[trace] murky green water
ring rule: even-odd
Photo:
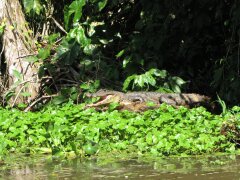
[[[86,160],[75,159],[73,160],[63,160],[55,159],[49,156],[35,157],[12,157],[12,160],[7,161],[6,164],[0,166],[0,179],[7,179],[29,180],[36,179],[61,179],[65,180],[70,179],[125,179],[147,179],[151,180],[166,179],[185,179],[189,180],[206,179],[221,179],[225,180],[240,179],[240,156],[230,155],[232,156],[210,156],[198,157],[176,158],[160,158],[152,160],[147,160],[133,159],[129,160],[119,159],[105,161],[104,159]]]

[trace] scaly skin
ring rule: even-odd
[[[165,103],[171,105],[175,107],[184,106],[189,108],[197,106],[204,105],[202,106],[210,105],[210,98],[206,96],[192,93],[192,94],[183,93],[179,94],[175,93],[166,94],[168,93],[150,92],[129,92],[125,93],[117,91],[101,89],[95,93],[87,94],[88,97],[100,97],[101,101],[94,104],[88,105],[85,107],[96,107],[104,105],[107,105],[113,102],[119,103],[123,108],[126,107],[126,109],[131,109],[129,110],[135,111],[134,108],[138,111],[141,109],[148,109],[147,106],[147,102],[153,102],[156,106],[153,107],[159,107],[160,104]]]

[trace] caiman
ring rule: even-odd
[[[88,107],[97,107],[107,105],[113,102],[119,103],[122,108],[134,111],[143,111],[140,109],[147,109],[155,107],[159,107],[160,104],[165,103],[171,105],[175,107],[184,106],[190,108],[198,106],[206,106],[204,107],[210,106],[210,98],[207,96],[202,95],[193,93],[170,93],[148,92],[129,92],[125,93],[117,91],[102,89],[95,93],[91,93],[87,94],[87,97],[98,97],[100,98],[99,102],[85,106]],[[155,105],[147,107],[149,102],[153,103]],[[136,108],[136,110],[133,109]]]

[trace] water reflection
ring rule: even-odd
[[[84,160],[79,159],[69,160],[63,160],[55,159],[50,156],[31,157],[21,156],[12,157],[7,160],[5,165],[0,166],[0,175],[1,179],[31,180],[34,179],[84,179],[144,179],[187,179],[191,180],[204,179],[225,179],[223,180],[232,179],[240,179],[240,156],[230,155],[232,156],[216,156],[194,157],[176,158],[161,158],[148,160],[136,158],[131,160],[107,159]]]

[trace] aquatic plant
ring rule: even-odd
[[[24,112],[14,109],[0,108],[0,155],[14,152],[16,153],[20,152],[33,154],[38,153],[51,153],[54,155],[61,155],[70,157],[92,155],[99,153],[122,152],[136,153],[137,155],[151,154],[157,156],[168,155],[190,155],[219,152],[234,152],[236,144],[229,141],[228,137],[220,133],[222,125],[226,120],[226,116],[214,115],[207,111],[202,107],[190,109],[183,107],[176,109],[163,103],[159,109],[151,110],[141,113],[135,113],[127,111],[120,112],[113,109],[103,112],[98,112],[94,109],[84,109],[84,104],[74,105],[71,102],[64,105],[56,107],[50,105],[38,112]]]

